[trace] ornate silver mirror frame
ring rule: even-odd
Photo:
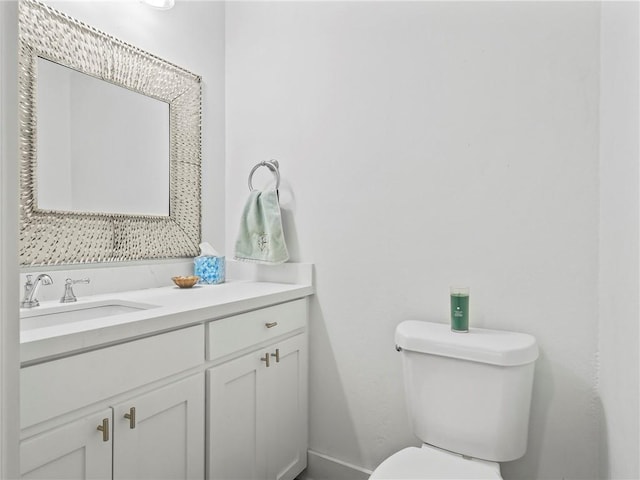
[[[21,265],[85,263],[196,256],[200,239],[201,207],[201,78],[194,74],[73,19],[64,14],[33,0],[19,0],[20,181],[20,240],[19,257]],[[37,121],[36,112],[37,60],[38,56],[98,78],[168,103],[170,119],[170,192],[168,216],[150,216],[100,213],[76,213],[39,209],[37,203]]]

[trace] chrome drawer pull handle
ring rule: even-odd
[[[278,322],[269,322],[265,323],[266,328],[272,328],[278,325]]]

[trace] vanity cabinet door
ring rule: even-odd
[[[305,334],[300,334],[212,368],[208,370],[209,419],[208,480],[292,480],[306,467],[307,437],[307,340]]]
[[[308,408],[307,337],[303,334],[278,343],[271,350],[272,355],[277,352],[278,363],[272,364],[273,368],[269,368],[271,399],[268,418],[271,422],[269,428],[269,455],[268,459],[269,469],[268,478],[279,480],[293,480],[306,466],[307,462],[308,426],[307,417]]]
[[[145,479],[162,480],[204,479],[205,434],[204,429],[204,374],[201,373],[150,392],[133,398],[114,407],[114,480]]]
[[[107,409],[22,440],[20,446],[21,478],[49,480],[112,479],[112,409]],[[106,427],[107,435],[98,430],[98,426],[102,428]]]
[[[209,420],[208,431],[208,478],[212,480],[266,480],[266,448],[267,434],[264,420],[267,410],[267,392],[265,386],[266,364],[262,359],[266,353],[254,352],[214,367],[208,370],[208,415]]]

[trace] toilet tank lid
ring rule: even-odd
[[[538,349],[535,337],[528,334],[479,328],[470,328],[468,333],[452,332],[448,324],[411,320],[400,322],[396,329],[395,339],[396,345],[405,350],[462,359],[476,362],[506,366],[513,366],[527,364],[535,361],[538,356]]]

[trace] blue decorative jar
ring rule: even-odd
[[[225,282],[225,256],[199,256],[194,258],[194,274],[200,277],[198,284],[217,284]]]

